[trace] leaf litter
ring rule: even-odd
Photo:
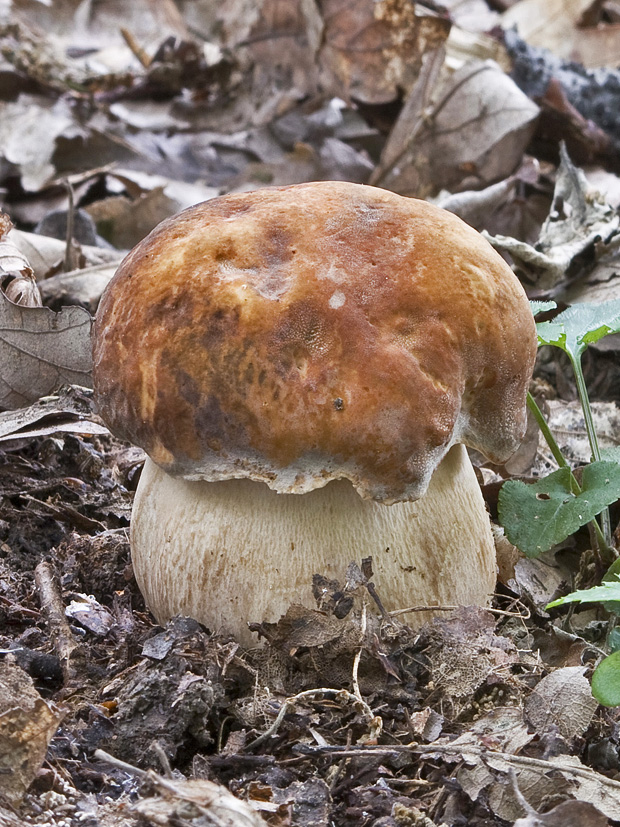
[[[618,299],[618,200],[594,191],[592,180],[618,191],[618,168],[615,69],[598,69],[593,90],[592,49],[612,55],[613,4],[572,4],[567,18],[549,16],[544,43],[559,49],[557,58],[500,26],[517,19],[527,39],[532,8],[543,18],[552,7],[541,0],[522,0],[502,15],[482,1],[450,9],[397,2],[172,2],[100,3],[19,1],[0,27],[0,174],[6,215],[0,246],[0,381],[0,583],[0,824],[77,825],[325,825],[523,827],[620,824],[620,769],[617,712],[595,705],[588,684],[609,630],[603,609],[585,605],[567,617],[544,609],[560,593],[592,584],[598,568],[583,530],[539,559],[525,560],[498,531],[500,578],[493,609],[447,607],[418,632],[407,628],[407,610],[386,616],[372,582],[372,561],[353,560],[339,583],[315,574],[316,610],[293,605],[279,622],[254,626],[260,646],[247,650],[183,617],[156,627],[134,581],[129,552],[130,506],[145,454],[113,438],[93,410],[90,377],[90,317],[122,254],[164,217],[219,193],[326,178],[378,183],[409,195],[432,198],[494,236],[536,298],[587,302]],[[589,458],[573,390],[560,357],[542,353],[535,385],[561,447],[575,466]],[[616,445],[620,379],[612,341],[588,354],[583,363],[597,384],[594,408],[608,450]],[[553,461],[533,429],[519,457],[502,469],[479,463],[489,509],[496,514],[496,482],[515,474],[531,480],[553,469]],[[585,67],[563,61],[561,45],[583,33]]]

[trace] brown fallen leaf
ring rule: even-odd
[[[22,669],[10,660],[0,661],[0,795],[13,804],[18,804],[27,790],[44,760],[48,745],[63,716],[58,709],[46,703],[35,689],[31,679]]]
[[[437,80],[440,71],[428,60],[419,78],[425,85],[414,87],[386,144],[371,183],[386,187],[402,194],[426,197],[442,188],[457,189],[467,180],[470,187],[482,187],[513,174],[518,166],[535,127],[539,109],[493,61],[471,61],[456,72],[441,86]]]
[[[0,293],[0,406],[6,409],[19,407],[51,393],[64,384],[91,386],[90,370],[91,366],[90,339],[91,317],[82,307],[67,307],[57,314],[47,308],[18,306]]]
[[[323,72],[332,81],[327,83],[336,93],[366,104],[382,104],[397,100],[403,91],[409,92],[417,79],[425,56],[439,48],[446,40],[450,31],[450,22],[447,16],[439,16],[415,4],[396,0],[355,0],[347,2],[340,0],[321,0],[320,6],[325,28],[323,43],[319,57]]]
[[[598,705],[592,694],[589,681],[584,675],[585,667],[579,666],[559,668],[540,680],[527,700],[525,709],[528,719],[541,737],[553,726],[565,740],[570,740],[583,734],[591,722]]]
[[[580,801],[567,801],[558,805],[551,810],[543,814],[531,814],[524,818],[519,818],[512,827],[608,827],[608,820],[594,805]]]

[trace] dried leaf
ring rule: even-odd
[[[90,386],[91,353],[90,338],[91,317],[83,308],[67,307],[57,314],[46,308],[20,307],[0,294],[0,406],[7,408],[16,408],[49,394],[65,383]]]
[[[151,823],[165,825],[177,823],[186,823],[190,819],[203,817],[206,823],[218,824],[222,827],[264,827],[265,822],[248,804],[232,795],[225,787],[207,780],[195,779],[186,780],[164,779],[149,772],[149,779],[159,790],[161,797],[150,797],[144,798],[132,806],[131,810]]]
[[[112,614],[91,595],[78,594],[79,599],[72,600],[65,608],[65,615],[78,623],[96,635],[102,637],[106,636],[114,624],[114,619]]]
[[[13,804],[19,803],[44,760],[48,745],[63,716],[54,708],[46,703],[34,688],[32,681],[21,668],[8,661],[1,661],[0,666],[0,794]]]
[[[617,26],[590,27],[586,28],[580,25],[583,16],[593,5],[592,0],[522,0],[514,5],[502,16],[502,25],[506,30],[516,26],[521,37],[534,46],[540,46],[550,50],[557,56],[581,63],[586,67],[617,66],[620,62],[620,48]]]
[[[523,271],[527,279],[539,289],[548,290],[558,286],[573,274],[573,268],[579,266],[579,258],[592,249],[601,239],[606,242],[619,232],[620,220],[617,211],[613,209],[597,194],[588,192],[587,181],[582,171],[573,165],[563,144],[561,150],[561,162],[555,186],[552,209],[542,228],[535,247],[512,238],[501,236],[494,237],[483,233],[496,248],[509,254]]]
[[[583,734],[591,722],[598,705],[597,701],[593,698],[589,682],[584,676],[585,668],[578,666],[558,669],[539,681],[526,703],[526,715],[541,737],[551,727],[556,727],[561,736],[567,740]]]
[[[12,228],[11,221],[6,214],[0,212],[0,282],[6,296],[16,304],[33,307],[41,305],[41,297],[35,281],[34,273],[27,259],[23,254],[7,237]]]
[[[399,119],[383,151],[379,166],[371,181],[404,194],[423,196],[442,188],[454,189],[467,177],[472,185],[484,186],[512,174],[520,162],[535,127],[538,108],[493,61],[472,61],[456,72],[441,89],[435,89],[431,106],[425,109],[420,105],[422,100],[428,100],[435,81],[429,77],[427,83],[432,84],[422,93],[415,86],[411,94],[417,98],[413,104],[406,102]]]
[[[558,596],[567,583],[567,575],[550,559],[546,559],[544,556],[538,559],[521,559],[516,563],[514,580],[508,580],[508,586],[529,604],[533,605],[539,615],[548,616],[544,608],[553,598]]]
[[[9,234],[8,239],[27,259],[36,277],[39,282],[48,278],[61,267],[64,260],[66,249],[66,242],[58,239],[38,234],[21,231],[14,229]],[[123,256],[120,251],[87,245],[83,245],[80,250],[87,264],[93,266],[114,265],[118,264]],[[44,289],[44,285],[39,285]]]
[[[409,2],[402,0],[354,0],[348,3],[341,0],[321,0],[320,5],[325,28],[324,43],[320,53],[321,67],[332,75],[331,87],[335,92],[366,104],[384,104],[398,99],[403,89],[407,92],[412,88],[419,74],[425,56],[439,48],[447,39],[450,28],[449,21]]]
[[[46,100],[22,94],[16,102],[0,102],[0,154],[7,161],[17,167],[20,173],[22,186],[28,191],[38,191],[51,179],[55,172],[52,159],[56,146],[56,139],[74,125],[66,102],[60,101],[51,107]]]
[[[558,805],[551,810],[543,814],[530,815],[525,818],[519,819],[514,823],[513,827],[608,827],[608,820],[602,813],[591,804],[580,801],[567,801]]]

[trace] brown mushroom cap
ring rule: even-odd
[[[192,207],[161,224],[126,257],[104,294],[96,317],[94,343],[94,377],[98,409],[113,431],[143,448],[167,473],[192,479],[250,478],[263,481],[278,492],[305,493],[337,478],[348,478],[362,496],[388,502],[420,498],[436,466],[454,442],[463,442],[499,462],[514,452],[524,431],[526,393],[536,354],[535,326],[524,291],[506,263],[480,235],[454,215],[429,204],[372,187],[338,182],[321,182],[223,196]]]

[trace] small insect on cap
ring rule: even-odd
[[[234,478],[259,479],[278,492],[303,493],[323,486],[332,479],[348,478],[362,497],[389,503],[422,497],[434,470],[453,443],[462,442],[501,462],[514,452],[524,432],[526,393],[536,354],[535,326],[525,293],[507,264],[477,232],[452,214],[427,203],[368,186],[337,182],[319,182],[224,196],[199,204],[162,223],[126,257],[103,296],[94,325],[94,379],[98,410],[114,432],[140,446],[170,475],[211,481]]]

